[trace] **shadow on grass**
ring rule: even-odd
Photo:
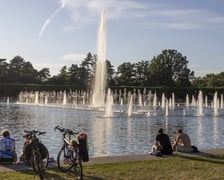
[[[69,179],[73,180],[77,178],[77,177],[73,172],[73,171],[66,173],[61,172],[61,171],[56,168],[50,168],[52,169],[48,169],[45,173],[45,178],[47,179],[62,180],[71,180]],[[90,175],[86,176],[84,172],[83,177],[83,179],[94,180],[102,180],[104,179],[96,176],[92,176]]]
[[[182,153],[175,156],[187,159],[199,161],[212,163],[217,164],[222,164],[223,166],[224,162],[224,156],[222,155],[217,155],[201,152],[197,153],[192,153],[194,154],[189,153],[191,154],[187,153]]]

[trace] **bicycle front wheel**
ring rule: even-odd
[[[84,179],[83,178],[83,174],[82,161],[78,151],[74,152],[74,154],[75,156],[73,161],[74,163],[74,171],[76,176],[79,177],[80,180]]]
[[[34,154],[34,156],[32,158],[32,166],[33,170],[40,178],[40,180],[44,180],[44,173],[42,161],[40,154]]]
[[[72,153],[73,153],[69,148],[64,145],[63,145],[58,154],[57,159],[57,163],[59,170],[63,172],[67,172],[71,170],[73,166],[73,157]]]

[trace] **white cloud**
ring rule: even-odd
[[[65,8],[69,11],[71,20],[73,21],[73,22],[72,26],[71,24],[67,25],[66,30],[71,30],[79,28],[81,26],[85,26],[86,24],[98,21],[102,10],[104,9],[106,10],[107,18],[109,19],[132,18],[135,16],[140,16],[135,12],[141,9],[145,9],[145,5],[140,3],[136,1],[130,0],[125,1],[115,0],[106,1],[104,0],[71,0],[69,1],[68,1]],[[76,27],[71,27],[74,26]]]
[[[104,0],[90,0],[92,1],[84,0],[70,0],[67,7],[69,10],[71,18],[74,22],[79,22],[79,24],[90,22],[97,19],[102,9],[105,8],[108,19],[113,18],[119,19],[126,18],[139,18],[142,22],[145,21],[149,25],[153,25],[153,27],[161,28],[186,30],[210,27],[210,25],[220,24],[224,24],[224,16],[209,11],[204,9],[188,9],[180,7],[177,7],[169,3],[165,4],[154,3],[130,0],[125,1],[115,0],[106,1]]]
[[[119,20],[127,18],[131,19],[138,18],[137,22],[141,22],[145,24],[154,28],[187,30],[192,29],[206,28],[205,27],[213,28],[217,27],[214,25],[224,25],[224,16],[219,15],[215,12],[211,12],[204,9],[188,8],[177,7],[169,3],[154,3],[145,1],[129,0],[124,1],[118,0],[61,0],[60,7],[46,20],[41,29],[39,36],[43,35],[46,28],[50,23],[55,16],[64,8],[69,14],[71,21],[64,28],[65,31],[71,31],[87,25],[88,24],[99,20],[102,9],[106,10],[107,19],[117,19]]]
[[[60,70],[65,64],[55,63],[37,63],[33,64],[33,65],[35,69],[40,70],[44,68],[49,68],[51,76],[52,75],[56,75],[58,74]]]
[[[145,17],[148,17],[148,20],[146,24],[149,26],[160,28],[175,29],[183,30],[196,29],[208,27],[212,28],[216,25],[224,24],[224,16],[222,16],[213,12],[203,9],[185,9],[176,7],[172,7],[169,5],[170,6],[165,6],[161,7],[157,6],[156,9],[154,9],[145,13]]]
[[[39,32],[38,36],[42,36],[45,30],[55,16],[64,8],[66,4],[65,0],[61,0],[61,5],[57,10],[53,12],[50,16],[44,23],[41,28],[40,32]]]
[[[66,54],[64,55],[63,55],[62,59],[68,61],[75,61],[73,62],[77,61],[81,61],[84,60],[84,57],[85,59],[87,55],[85,54]]]

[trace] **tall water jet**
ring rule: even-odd
[[[189,105],[189,95],[187,93],[186,98],[186,102],[185,106],[188,107]]]
[[[165,116],[167,117],[169,113],[168,105],[169,107],[168,101],[166,101],[165,106]]]
[[[110,89],[108,87],[108,90],[106,100],[105,113],[105,117],[112,117],[113,116],[113,112],[112,108],[113,104],[113,96]]]
[[[39,94],[37,90],[35,93],[35,98],[34,103],[35,105],[39,104]]]
[[[157,105],[157,98],[156,93],[154,93],[153,100],[153,107],[156,107]]]
[[[140,90],[138,93],[138,98],[139,106],[140,106],[144,105],[142,103],[142,96]]]
[[[216,91],[213,98],[213,104],[214,114],[212,115],[217,116],[218,116],[218,115],[219,101],[217,91]]]
[[[7,97],[7,105],[9,105],[9,97]]]
[[[166,99],[164,93],[162,93],[161,107],[163,109],[165,109],[166,105]]]
[[[96,64],[95,77],[93,87],[93,95],[92,104],[97,107],[104,106],[104,102],[106,83],[106,17],[105,10],[103,10],[101,16],[101,20],[98,35],[98,42],[97,59]]]
[[[202,91],[199,91],[198,100],[198,116],[203,116],[204,112],[203,114],[203,96]]]
[[[131,94],[130,99],[128,106],[128,117],[131,117],[132,113],[133,100],[133,96]]]
[[[67,103],[67,95],[65,90],[63,93],[63,105],[65,106]]]
[[[221,98],[220,102],[221,100],[220,104],[220,108],[224,109],[222,108],[224,107],[223,98],[223,94],[221,94]]]
[[[173,110],[175,107],[175,96],[173,92],[172,94],[172,103],[171,106]]]

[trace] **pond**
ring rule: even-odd
[[[212,113],[204,111],[205,116],[195,116],[194,114],[195,108],[186,109],[185,115],[181,115],[185,107],[178,107],[167,115],[166,116],[158,111],[156,115],[147,116],[143,113],[137,113],[129,117],[123,112],[115,112],[112,117],[105,117],[103,111],[97,111],[81,109],[54,107],[50,107],[34,105],[26,105],[11,103],[0,103],[0,124],[1,130],[5,128],[10,130],[12,136],[16,141],[17,154],[20,154],[22,150],[24,130],[33,130],[33,129],[47,132],[45,136],[42,136],[41,141],[46,145],[49,150],[50,156],[56,158],[58,152],[62,144],[62,135],[59,131],[55,131],[54,127],[58,125],[78,131],[85,131],[88,135],[89,155],[91,157],[125,155],[126,154],[143,154],[149,151],[155,139],[157,128],[162,127],[166,133],[170,136],[171,142],[174,139],[176,130],[180,128],[190,135],[193,144],[199,147],[199,149],[216,148],[223,148],[224,144],[224,133],[223,129],[224,125],[224,117],[221,110],[220,111],[219,116],[213,116]]]

